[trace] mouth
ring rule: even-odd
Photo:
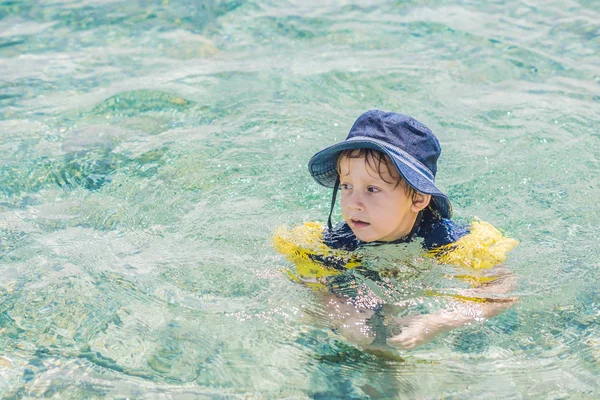
[[[370,224],[370,223],[363,221],[359,219],[352,218],[350,219],[351,227],[354,228],[364,228],[369,226]]]

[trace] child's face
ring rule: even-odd
[[[393,176],[384,168],[380,171],[376,171],[367,164],[364,157],[352,158],[342,156],[339,163],[342,214],[346,222],[350,227],[357,238],[364,242],[381,241],[392,241],[403,237],[410,233],[415,222],[418,212],[423,208],[413,203],[413,199],[407,192],[403,183],[397,184],[398,180],[397,176]]]

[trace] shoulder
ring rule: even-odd
[[[428,250],[448,245],[454,243],[469,233],[469,226],[465,224],[453,221],[452,219],[439,218],[430,213],[425,214],[427,215],[423,215],[421,223],[416,235],[423,238],[423,246]]]

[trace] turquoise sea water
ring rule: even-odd
[[[266,0],[244,1],[0,0],[0,397],[111,398],[487,398],[592,399],[600,397],[600,212],[600,4],[596,1],[346,1]],[[325,219],[331,192],[317,186],[306,172],[306,162],[318,149],[344,138],[355,117],[371,107],[411,114],[437,133],[443,147],[437,182],[452,198],[457,219],[467,221],[480,216],[522,242],[506,262],[518,279],[518,305],[491,321],[458,329],[391,360],[364,353],[332,332],[302,317],[307,310],[316,315],[324,310],[309,289],[289,281],[279,270],[291,265],[270,246],[270,235],[278,225]]]

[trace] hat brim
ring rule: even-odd
[[[411,161],[411,157],[407,155],[401,150],[369,138],[359,139],[354,138],[353,140],[348,140],[335,144],[320,151],[313,156],[307,165],[310,173],[316,182],[326,187],[333,188],[338,177],[337,166],[337,161],[340,154],[344,150],[365,148],[377,150],[385,154],[391,159],[402,178],[414,189],[419,192],[431,195],[433,203],[432,208],[439,213],[442,218],[451,218],[452,214],[452,206],[447,196],[435,186],[433,179],[416,163]]]

